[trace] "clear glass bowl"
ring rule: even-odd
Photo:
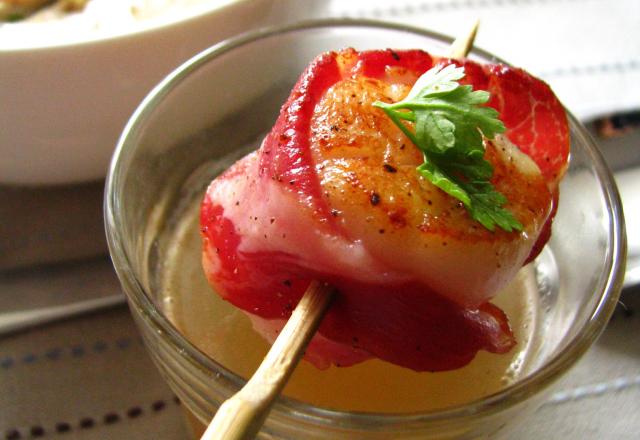
[[[424,30],[369,21],[324,20],[250,33],[214,46],[179,67],[147,96],[127,125],[115,152],[107,181],[105,207],[107,233],[112,257],[135,319],[158,368],[194,418],[206,424],[220,403],[242,387],[244,380],[201,352],[174,327],[163,311],[164,300],[159,293],[166,255],[169,251],[163,234],[172,228],[186,201],[201,196],[208,182],[251,145],[255,146],[269,129],[295,81],[310,60],[323,51],[355,46],[357,50],[379,48],[420,48],[436,54],[446,54],[451,39]],[[517,382],[486,398],[441,411],[405,414],[355,413],[328,410],[283,397],[278,400],[259,438],[471,438],[506,435],[515,423],[539,406],[552,384],[576,362],[602,332],[615,306],[622,282],[625,253],[624,226],[620,201],[612,176],[594,143],[583,127],[570,115],[572,152],[569,170],[561,186],[561,201],[550,242],[535,263],[544,336],[529,372]],[[486,62],[500,61],[486,52],[474,50],[469,57]]]

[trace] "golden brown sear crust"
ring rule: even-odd
[[[418,239],[426,234],[463,240],[509,241],[518,237],[518,233],[508,233],[498,228],[495,232],[488,231],[470,217],[460,201],[447,195],[416,172],[416,167],[423,162],[422,154],[380,109],[373,107],[375,101],[396,101],[403,98],[409,90],[405,71],[397,82],[383,82],[368,78],[344,79],[330,88],[316,108],[311,127],[311,144],[324,194],[336,214],[358,215],[367,217],[367,224],[381,235],[407,228]],[[523,159],[522,154],[499,143],[487,142],[486,158],[494,165],[493,183],[508,199],[507,207],[525,227],[525,231],[539,228],[548,214],[551,196],[542,177],[537,173],[523,172],[518,165]]]

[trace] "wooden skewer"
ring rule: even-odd
[[[254,438],[260,429],[266,418],[273,402],[283,389],[303,354],[304,350],[316,331],[333,296],[334,288],[324,283],[313,280],[256,372],[241,390],[222,404],[200,440],[242,440]],[[468,34],[455,40],[451,47],[450,54],[452,58],[464,58],[471,48],[479,25],[477,20]]]
[[[473,24],[469,31],[464,35],[460,36],[454,40],[450,48],[450,52],[449,54],[451,58],[463,58],[467,56],[473,45],[479,26],[479,20],[476,20]]]
[[[318,327],[333,295],[333,287],[313,280],[258,369],[247,383],[239,392],[223,403],[200,440],[236,440],[253,438],[257,434],[267,415],[273,401],[279,394],[294,370],[305,349]]]

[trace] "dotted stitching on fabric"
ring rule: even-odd
[[[175,396],[167,400],[157,400],[146,407],[134,406],[122,412],[118,412],[112,411],[98,417],[85,417],[80,419],[74,423],[63,421],[57,422],[50,427],[46,427],[39,425],[35,425],[24,429],[12,428],[5,431],[3,440],[21,440],[31,438],[41,438],[51,434],[63,434],[74,431],[85,431],[101,425],[106,426],[116,424],[124,420],[133,420],[148,414],[156,414],[162,412],[167,408],[169,403],[180,405],[179,399]]]
[[[444,1],[433,3],[427,3],[407,4],[400,6],[393,6],[381,8],[374,8],[362,9],[351,11],[344,11],[342,16],[351,16],[366,17],[364,16],[377,17],[390,16],[397,17],[403,15],[410,15],[422,12],[439,12],[451,10],[472,9],[481,9],[489,7],[506,7],[522,5],[531,5],[542,4],[562,1],[560,0],[456,0],[452,1]],[[564,0],[564,2],[575,2],[583,0]]]
[[[623,73],[640,70],[640,60],[631,59],[625,62],[620,62],[604,63],[593,65],[563,67],[545,72],[540,73],[540,76],[545,77],[572,76],[586,76],[600,74],[619,73]]]
[[[5,356],[0,358],[0,370],[7,370],[19,366],[24,366],[47,361],[57,361],[65,357],[77,358],[81,358],[90,353],[101,354],[116,348],[120,350],[127,350],[134,344],[142,344],[142,339],[139,337],[123,337],[115,340],[111,344],[103,340],[99,340],[87,345],[76,345],[66,348],[56,347],[48,349],[41,353],[28,353],[20,357],[12,356]]]
[[[601,395],[610,392],[616,392],[628,389],[633,387],[640,386],[640,375],[636,376],[626,377],[616,379],[612,381],[593,384],[579,387],[569,390],[554,393],[544,405],[556,405],[568,402]]]

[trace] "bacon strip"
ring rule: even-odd
[[[510,152],[507,142],[488,146],[488,156],[495,166],[495,184],[507,194],[511,205],[527,228],[522,235],[479,230],[456,204],[414,176],[415,161],[421,159],[415,148],[405,148],[401,135],[371,103],[378,98],[390,99],[394,93],[406,93],[417,77],[438,62],[453,62],[421,51],[373,51],[360,53],[350,50],[320,55],[301,76],[260,150],[242,159],[212,183],[202,204],[203,267],[211,284],[221,296],[252,315],[262,331],[286,319],[313,278],[331,282],[340,292],[319,329],[322,340],[308,349],[309,358],[319,366],[353,364],[373,356],[419,371],[436,371],[458,368],[471,361],[479,349],[502,354],[516,344],[503,311],[486,301],[513,276],[533,250],[542,247],[535,240],[549,223],[554,191],[568,158],[568,132],[563,109],[545,84],[520,70],[465,61],[466,79],[476,88],[489,90],[507,128],[507,136],[537,164],[542,173],[526,173],[510,162],[522,162],[521,153]],[[524,183],[525,189],[512,188],[513,182]],[[375,190],[381,185],[387,191],[380,195]]]

